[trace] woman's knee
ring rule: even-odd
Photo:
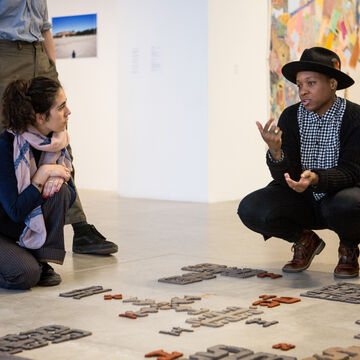
[[[67,184],[63,184],[60,189],[59,191],[54,194],[54,200],[61,203],[65,204],[65,206],[68,206],[70,201],[71,197],[70,191]]]
[[[35,262],[24,264],[16,264],[16,267],[11,268],[7,270],[1,271],[0,276],[0,286],[7,289],[18,290],[26,290],[31,288],[35,286],[39,281],[41,273],[41,269],[37,261],[33,261]]]
[[[43,211],[44,215],[45,215],[47,211],[54,211],[58,212],[62,210],[64,212],[68,211],[68,210],[70,206],[71,196],[69,188],[68,190],[68,185],[64,184],[63,184],[59,190],[59,191],[54,194],[53,196],[49,197],[43,205]]]

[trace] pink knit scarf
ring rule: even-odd
[[[47,164],[60,164],[72,170],[71,159],[67,147],[69,143],[69,136],[66,130],[59,132],[54,132],[51,137],[47,137],[41,134],[35,127],[29,126],[28,130],[20,135],[7,130],[14,135],[13,150],[13,157],[18,190],[19,194],[31,184],[31,180],[37,170],[36,163],[32,152],[30,146],[41,151],[42,151],[38,165]],[[47,233],[41,208],[41,206],[37,206],[25,219],[25,228],[19,239],[20,246],[31,249],[38,249],[42,247],[46,240]]]

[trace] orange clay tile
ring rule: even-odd
[[[298,298],[288,297],[276,297],[276,295],[265,295],[265,294],[259,296],[260,300],[258,300],[252,303],[253,306],[259,305],[262,306],[266,306],[270,308],[275,307],[280,305],[280,303],[291,304],[301,301],[302,300]]]
[[[278,302],[266,300],[259,300],[252,303],[253,306],[259,305],[262,306],[266,306],[270,308],[275,307],[280,305],[280,303]]]
[[[119,314],[119,317],[124,317],[132,319],[137,319],[137,316],[133,314]]]
[[[273,345],[272,348],[276,349],[280,349],[284,351],[291,350],[289,349],[294,349],[295,347],[296,346],[292,344],[280,343],[279,344]]]
[[[272,308],[280,305],[280,303],[275,301],[264,301],[260,303],[260,306],[267,306],[268,308]]]
[[[272,301],[275,301],[281,303],[292,304],[300,301],[302,300],[298,298],[288,297],[281,297],[277,298],[273,298]]]
[[[265,272],[266,273],[261,273],[257,274],[257,277],[261,278],[270,277],[272,279],[274,279],[282,277],[282,275],[280,274],[271,273]]]
[[[146,358],[153,357],[157,357],[157,360],[173,360],[183,356],[183,353],[177,352],[173,352],[170,354],[165,352],[161,349],[162,350],[157,350],[144,355]]]
[[[267,300],[278,297],[275,295],[261,295],[258,297],[264,300]]]
[[[116,294],[111,297],[114,299],[119,300],[123,299],[123,298],[122,294]]]
[[[123,299],[122,294],[116,294],[114,295],[104,295],[104,299],[106,300],[117,299]]]
[[[264,300],[258,300],[254,302],[251,304],[254,306],[260,305],[263,301]]]

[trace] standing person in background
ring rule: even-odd
[[[55,62],[55,52],[53,38],[51,32],[51,24],[48,19],[47,0],[0,0],[0,100],[7,85],[12,81],[18,79],[29,80],[38,76],[44,76],[59,82]],[[117,245],[109,241],[92,225],[87,223],[86,217],[79,198],[78,193],[75,202],[67,215],[66,223],[72,225],[74,231],[73,244],[73,252],[84,254],[100,254],[104,255],[114,253],[118,251]],[[4,130],[0,124],[0,131]]]

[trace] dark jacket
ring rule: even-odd
[[[24,221],[28,214],[34,209],[44,203],[41,193],[31,184],[20,194],[18,194],[17,183],[14,166],[13,153],[13,142],[14,136],[6,131],[0,134],[0,233],[11,238],[18,239],[25,226]],[[75,199],[76,195],[72,180],[68,182],[72,195],[71,204]],[[42,151],[31,148],[33,152],[36,163],[38,163]]]
[[[340,149],[338,163],[336,167],[325,169],[309,169],[319,175],[319,184],[311,190],[318,193],[335,193],[342,189],[355,186],[360,183],[360,105],[354,103],[347,100],[346,107],[340,130]],[[300,102],[285,109],[279,118],[278,125],[282,131],[282,148],[284,155],[283,161],[276,163],[267,158],[267,164],[274,180],[288,187],[283,174],[288,172],[293,180],[298,181],[302,172],[300,153],[300,136],[297,115],[298,109]]]

